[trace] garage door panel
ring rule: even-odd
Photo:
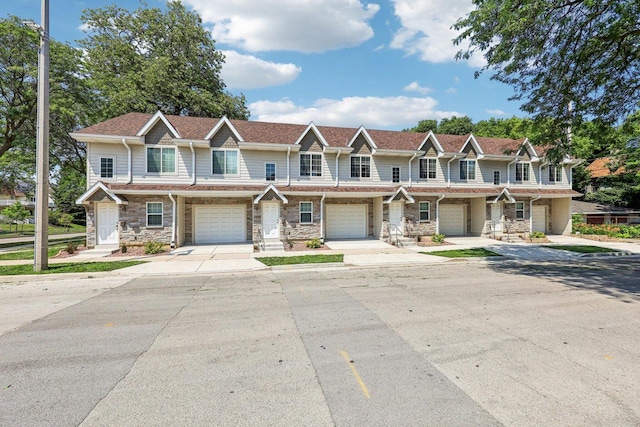
[[[461,235],[465,234],[464,205],[440,205],[439,214],[439,232],[448,236]]]
[[[326,205],[326,209],[327,217],[326,221],[327,225],[327,238],[367,238],[367,205],[344,205]]]
[[[194,217],[194,240],[196,244],[219,243],[241,243],[246,241],[246,210],[244,205],[209,205],[207,206],[196,206]]]

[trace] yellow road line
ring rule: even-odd
[[[368,400],[370,397],[370,393],[366,386],[362,380],[358,372],[349,356],[344,350],[340,350],[340,353],[345,360],[349,366],[364,395]]]

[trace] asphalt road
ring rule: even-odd
[[[0,316],[0,425],[23,426],[120,425],[276,425],[280,426],[471,425],[638,425],[640,419],[640,268],[634,258],[612,258],[575,263],[457,262],[416,267],[375,268],[291,269],[234,274],[128,278],[103,276],[97,278],[5,283],[0,286],[0,307],[14,316]],[[23,307],[38,307],[26,313]]]

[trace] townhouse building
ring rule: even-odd
[[[87,209],[87,245],[140,244],[152,240],[174,245],[251,242],[258,246],[261,241],[280,240],[368,238],[385,239],[400,235],[491,235],[537,231],[558,234],[571,232],[571,198],[580,194],[571,190],[572,169],[579,161],[567,158],[560,164],[550,164],[539,147],[532,146],[526,138],[521,140],[379,130],[291,124],[165,115],[159,112],[155,114],[130,113],[74,132],[72,137],[87,144],[87,191],[76,201]]]

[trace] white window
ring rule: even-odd
[[[322,154],[309,154],[305,153],[300,155],[300,176],[322,176]]]
[[[515,167],[516,169],[516,179],[515,177],[516,182],[530,181],[530,164],[528,163],[516,163]]]
[[[146,206],[147,210],[147,227],[163,227],[163,202],[147,202]]]
[[[371,160],[370,156],[351,156],[351,178],[370,178],[370,164]]]
[[[212,173],[215,175],[238,175],[239,166],[238,163],[239,161],[238,150],[212,150]]]
[[[499,170],[494,170],[493,173],[493,184],[496,185],[500,185],[501,183],[501,174]]]
[[[397,183],[401,182],[400,181],[400,174],[401,168],[399,167],[393,167],[392,170],[392,182]]]
[[[516,201],[515,206],[516,219],[524,219],[524,202],[517,202]]]
[[[175,147],[147,147],[147,173],[175,173],[176,169],[176,151]]]
[[[419,202],[419,221],[429,221],[430,219],[430,202]]]
[[[476,160],[460,160],[460,180],[476,180]]]
[[[104,157],[100,158],[100,177],[103,178],[113,178],[114,176],[114,159],[109,157]]]
[[[419,172],[420,179],[436,179],[436,170],[437,160],[434,158],[424,158],[420,159],[419,166],[420,169]]]
[[[562,178],[562,168],[557,167],[557,166],[553,165],[549,166],[549,182],[561,182]]]
[[[265,166],[265,180],[268,181],[276,181],[276,164],[274,163],[266,163]]]
[[[308,224],[313,222],[313,203],[311,202],[300,202],[300,209],[299,207],[300,215],[300,223],[303,224]]]

